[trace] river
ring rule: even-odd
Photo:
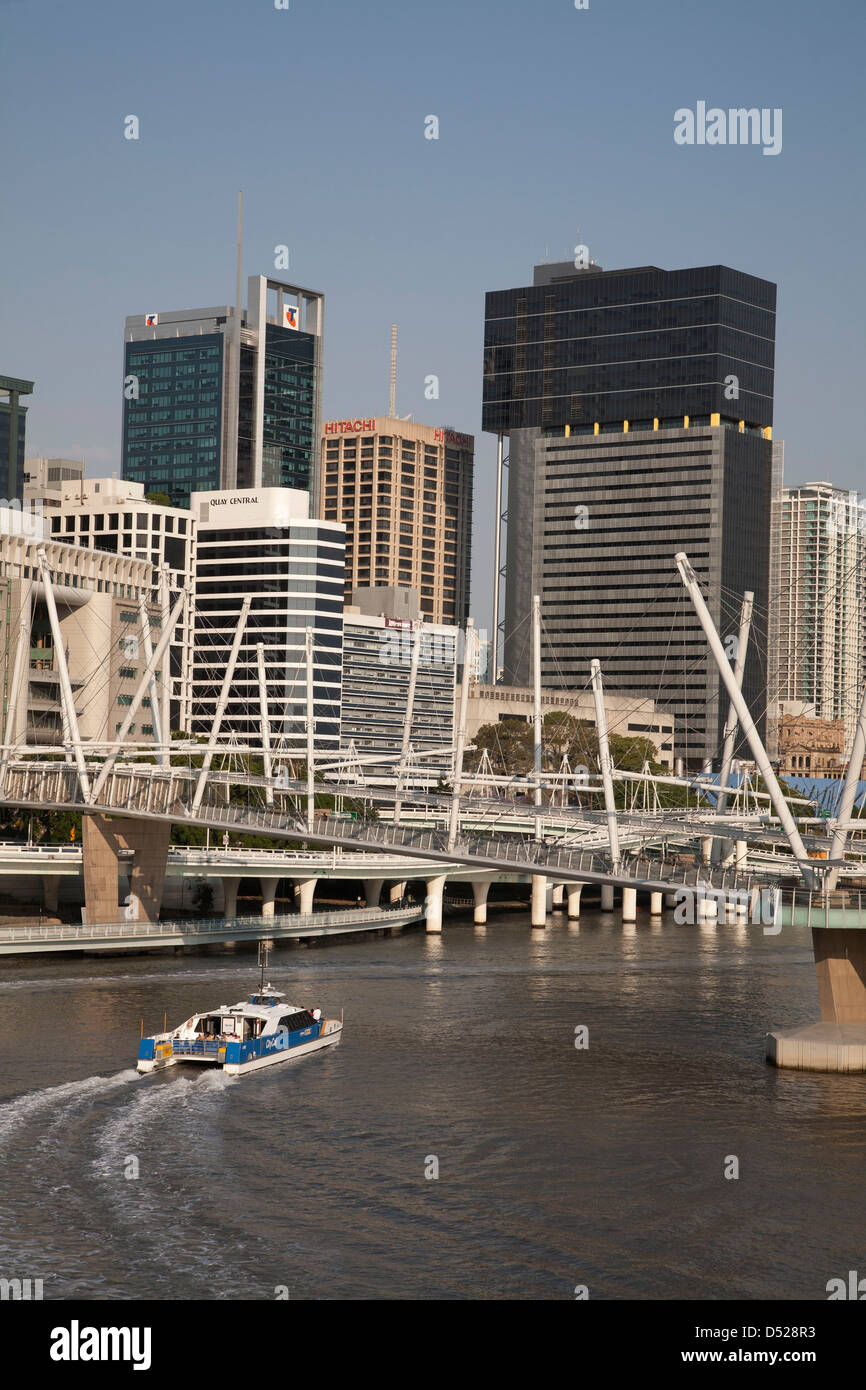
[[[292,1002],[346,1015],[339,1047],[239,1079],[186,1067],[142,1078],[134,1070],[141,1019],[147,1033],[248,993],[257,980],[254,952],[5,960],[0,983],[0,1277],[42,1278],[45,1299],[298,1299],[572,1299],[580,1286],[599,1299],[826,1299],[825,1283],[863,1264],[865,1077],[776,1071],[764,1062],[764,1031],[818,1020],[817,991],[808,934],[797,927],[766,937],[759,926],[678,926],[671,915],[625,927],[616,915],[587,912],[577,925],[556,914],[545,931],[531,931],[526,914],[493,910],[486,930],[452,917],[439,937],[412,930],[398,937],[335,942],[321,949],[275,948],[270,976]]]

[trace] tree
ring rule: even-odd
[[[595,778],[600,770],[598,736],[593,722],[573,716],[565,711],[552,711],[544,716],[542,728],[542,771],[557,773],[565,756],[573,773],[579,774],[582,769]],[[534,730],[531,722],[517,719],[506,719],[499,723],[482,726],[473,739],[474,751],[467,756],[467,770],[477,771],[483,751],[487,750],[494,773],[506,777],[526,777],[534,771]],[[651,774],[663,775],[668,771],[657,759],[655,746],[650,739],[611,732],[608,741],[613,767],[621,771],[640,772],[645,769]],[[657,797],[661,806],[670,808],[698,804],[698,796],[681,787],[657,786]],[[630,798],[627,783],[617,781],[614,788],[617,805],[625,806]],[[602,805],[601,792],[580,792],[582,804],[594,807]],[[551,794],[547,789],[543,795],[547,800]]]
[[[154,505],[165,506],[173,506],[171,497],[167,493],[157,490],[145,494],[145,501]]]
[[[213,912],[214,892],[211,884],[204,880],[199,880],[196,884],[193,896],[193,904],[196,910],[201,916],[206,917]]]

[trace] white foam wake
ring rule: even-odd
[[[103,1094],[107,1094],[138,1079],[138,1072],[134,1069],[127,1069],[107,1076],[98,1075],[27,1093],[0,1105],[0,1151],[15,1134],[47,1112],[62,1112],[82,1104],[91,1102]]]

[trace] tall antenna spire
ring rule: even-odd
[[[236,290],[233,331],[231,343],[231,370],[229,374],[228,426],[225,443],[224,459],[221,470],[221,488],[226,489],[236,488],[238,483],[239,384],[241,353],[242,283],[242,230],[243,198],[242,191],[238,191]]]
[[[397,347],[397,324],[393,323],[391,331],[390,383],[389,418],[396,418],[396,369]]]
[[[238,195],[237,240],[236,292],[236,302],[238,318],[238,334],[240,334],[240,319],[242,308],[242,243],[243,221],[243,193],[239,190]]]

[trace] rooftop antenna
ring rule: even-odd
[[[227,433],[225,457],[225,473],[222,479],[222,487],[228,489],[237,488],[238,436],[239,385],[241,353],[242,287],[242,249],[243,193],[238,191],[236,289],[233,339],[232,344],[232,370],[229,380],[229,418],[230,426]]]
[[[390,378],[389,418],[396,418],[396,369],[397,347],[397,324],[393,323],[391,330]]]

